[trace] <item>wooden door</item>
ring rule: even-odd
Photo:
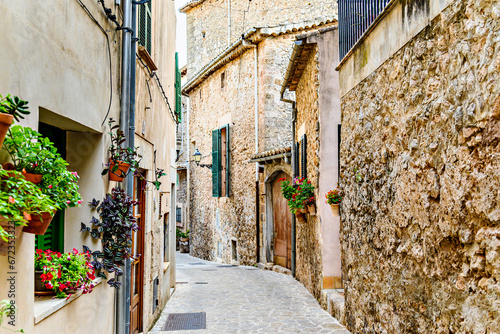
[[[134,200],[140,202],[134,209],[134,216],[136,217],[139,230],[133,233],[132,248],[135,259],[131,261],[131,288],[130,311],[130,334],[136,334],[142,331],[143,327],[142,314],[143,304],[142,306],[144,267],[143,259],[144,249],[144,235],[145,203],[145,183],[140,177],[134,177]]]
[[[271,186],[272,190],[272,204],[274,228],[274,263],[283,267],[290,269],[291,267],[291,223],[292,217],[287,204],[287,201],[281,193],[281,188],[279,179],[284,178],[291,183],[291,177],[284,172],[280,172],[273,181]]]

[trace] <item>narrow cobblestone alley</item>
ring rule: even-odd
[[[322,309],[314,297],[308,292],[306,288],[293,278],[286,275],[245,266],[229,266],[201,260],[184,254],[177,253],[177,289],[151,332],[160,333],[170,313],[206,312],[206,320],[207,330],[185,330],[176,332],[183,333],[333,333],[350,333],[339,322]]]

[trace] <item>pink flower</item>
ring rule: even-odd
[[[71,259],[71,258],[68,254],[67,259],[69,262]]]
[[[51,188],[54,186],[50,185],[48,187],[49,189],[53,189]]]
[[[72,202],[69,200],[68,199],[67,204],[70,204]]]
[[[78,200],[77,203],[80,204],[82,203],[82,200]]]
[[[77,172],[72,172],[71,174],[77,177],[78,177],[78,176]]]

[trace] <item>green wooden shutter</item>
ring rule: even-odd
[[[64,252],[64,210],[58,210],[44,235],[36,235],[35,240],[35,245],[36,249],[40,249],[45,250],[49,249],[55,251]]]
[[[151,8],[151,2],[141,5],[139,9],[139,23],[138,27],[139,33],[139,43],[144,46],[150,55],[151,55],[152,34],[151,33],[152,19]]]
[[[226,197],[230,197],[230,137],[229,132],[230,134],[230,128],[228,123],[227,125],[223,126],[220,130],[225,129],[226,137],[226,154],[225,158],[226,168]]]
[[[220,197],[221,193],[221,181],[220,172],[221,168],[220,143],[221,134],[219,129],[215,129],[217,130],[212,131],[212,181],[213,197]]]
[[[302,178],[307,178],[307,138],[305,134],[302,136],[301,143],[301,174]]]
[[[181,75],[179,67],[178,52],[176,52],[175,55],[175,69],[176,75],[175,88],[176,96],[175,102],[176,108],[176,112],[178,119],[179,123],[181,120],[182,114],[181,87]]]

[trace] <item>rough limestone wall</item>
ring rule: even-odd
[[[283,24],[298,23],[313,20],[320,17],[333,17],[337,12],[337,1],[310,0],[306,2],[302,0],[231,0],[231,44],[241,38],[241,34],[246,32],[253,27],[272,26]],[[187,13],[188,66],[188,77],[190,78],[194,75],[205,65],[228,47],[228,9],[227,0],[207,0]]]
[[[177,197],[177,203],[186,203],[187,201],[187,171],[185,170],[179,170],[177,173],[178,178]]]
[[[307,139],[307,177],[318,190],[319,170],[319,106],[318,93],[319,89],[318,68],[318,50],[317,46],[312,51],[305,69],[296,90],[297,124],[296,123],[297,135],[296,141],[300,141],[298,130],[305,124],[305,132]],[[317,216],[307,215],[307,224],[302,224],[297,221],[296,238],[297,251],[296,268],[296,276],[299,281],[303,283],[316,298],[320,298],[322,286],[322,264],[321,241],[321,231],[320,222]],[[317,200],[322,200],[319,195],[316,190],[316,196]]]
[[[374,72],[342,98],[342,112],[341,183],[345,196],[342,206],[343,233],[342,237],[343,265],[348,328],[355,333],[500,333],[500,84],[500,2],[485,0],[456,0],[419,34]]]
[[[224,262],[231,262],[231,240],[237,240],[239,261],[243,264],[255,263],[256,258],[255,213],[255,166],[247,163],[254,151],[254,58],[252,49],[213,74],[191,93],[190,132],[190,139],[204,156],[202,163],[211,164],[212,140],[212,131],[230,122],[231,163],[230,168],[230,178],[231,196],[227,198],[212,198],[212,175],[210,169],[198,167],[193,163],[190,164],[190,222],[192,231],[191,254],[204,259],[213,259],[217,256],[218,242],[222,243],[223,249],[221,257]],[[225,88],[221,88],[221,73],[225,71]]]

